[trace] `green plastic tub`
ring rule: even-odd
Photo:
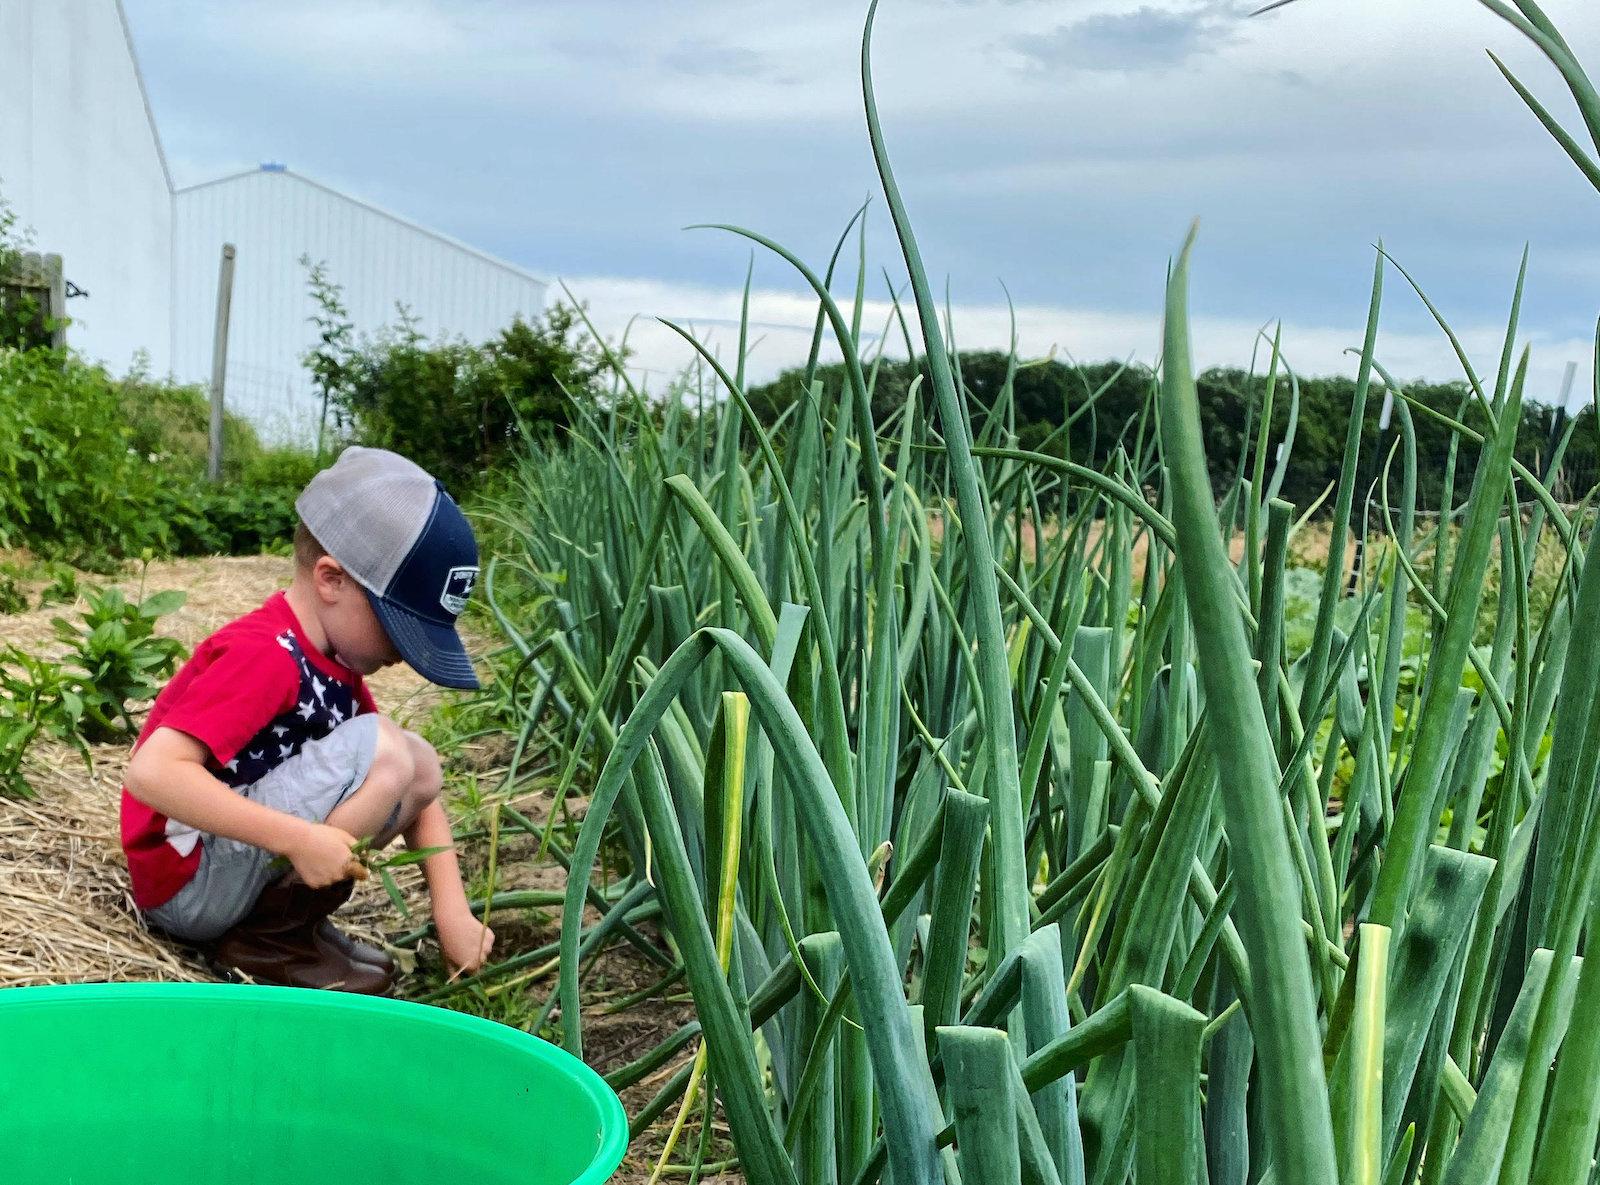
[[[627,1122],[619,1100],[592,1070],[560,1049],[516,1030],[446,1010],[340,993],[220,984],[118,984],[0,990],[0,1179],[11,1185],[596,1185],[609,1179],[627,1147]]]

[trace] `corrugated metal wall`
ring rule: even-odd
[[[301,256],[327,263],[329,278],[343,286],[343,300],[358,331],[371,333],[396,322],[396,301],[408,306],[424,335],[486,340],[518,316],[536,316],[545,306],[546,284],[530,274],[469,247],[286,170],[264,168],[177,191],[174,201],[172,356],[174,372],[181,381],[210,381],[217,278],[222,244],[231,241],[237,249],[227,380],[228,402],[271,434],[304,437],[315,430],[316,401],[300,356],[318,339]]]
[[[90,294],[70,302],[69,344],[121,374],[142,349],[156,375],[172,372],[181,382],[210,382],[218,262],[224,241],[238,247],[228,378],[229,404],[272,433],[305,436],[315,419],[314,397],[299,358],[316,337],[301,255],[326,262],[359,331],[373,332],[396,321],[396,301],[407,304],[429,338],[444,334],[483,341],[514,319],[542,312],[547,286],[536,277],[463,244],[287,171],[253,171],[173,192],[119,0],[0,0],[0,190],[42,251],[62,254],[67,278]]]
[[[136,350],[147,350],[155,373],[166,372],[170,339],[171,195],[165,166],[118,0],[0,0],[0,193],[11,203],[20,225],[34,229],[36,249],[63,255],[66,277],[90,295],[69,301],[68,343],[120,373],[128,368]]]

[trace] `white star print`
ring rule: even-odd
[[[274,725],[273,730],[274,734],[281,738],[288,730],[286,726],[280,725]]]
[[[248,753],[248,759],[254,761],[258,761],[262,760],[265,754],[264,751],[252,751]]]
[[[308,700],[307,702],[298,703],[297,710],[303,720],[308,720],[316,713],[316,705]]]
[[[324,697],[325,684],[314,676],[311,676],[311,683],[318,701],[325,702]]]
[[[285,759],[292,755],[294,746],[286,744],[280,746],[280,760]]]
[[[285,634],[277,637],[276,640],[281,647],[293,654],[295,647],[291,635]]]
[[[328,705],[328,711],[332,718],[335,724],[343,723],[344,716],[337,705]]]
[[[237,756],[224,764],[223,768],[230,772],[237,773],[239,760]]]

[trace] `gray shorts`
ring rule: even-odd
[[[338,726],[324,738],[306,743],[300,752],[282,762],[256,782],[236,788],[237,792],[254,802],[312,822],[321,822],[366,780],[375,753],[380,716],[365,713]],[[244,842],[206,833],[201,836],[202,854],[195,876],[169,901],[145,913],[151,923],[175,937],[202,943],[218,937],[248,914],[263,889],[282,872],[272,868],[273,853]]]

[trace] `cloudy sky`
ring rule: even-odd
[[[1496,349],[1523,245],[1532,247],[1523,336],[1534,345],[1533,396],[1551,399],[1567,358],[1587,363],[1600,302],[1600,198],[1542,131],[1486,57],[1490,47],[1577,129],[1577,117],[1550,65],[1475,0],[1303,0],[1260,18],[1235,0],[882,0],[874,41],[875,83],[891,154],[935,284],[949,283],[960,344],[1003,346],[1008,335],[1004,283],[1016,305],[1021,350],[1092,358],[1155,353],[1163,273],[1191,218],[1202,219],[1192,301],[1199,363],[1246,362],[1257,326],[1282,317],[1287,354],[1307,373],[1347,369],[1344,348],[1359,343],[1377,239],[1409,269],[1480,357]],[[180,186],[273,159],[568,284],[613,334],[634,314],[689,320],[728,348],[748,247],[724,232],[682,229],[709,220],[758,228],[820,266],[849,215],[869,196],[870,324],[884,313],[885,279],[904,275],[877,189],[860,105],[859,46],[865,4],[847,0],[124,0],[166,150]],[[779,259],[757,256],[753,310],[762,338],[750,366],[763,375],[803,357],[813,311],[798,280]],[[1399,375],[1455,378],[1448,347],[1400,276],[1390,273],[1380,356]],[[1546,0],[1579,55],[1600,68],[1600,6],[1589,0]],[[660,375],[683,355],[645,319],[633,337],[640,367]]]

